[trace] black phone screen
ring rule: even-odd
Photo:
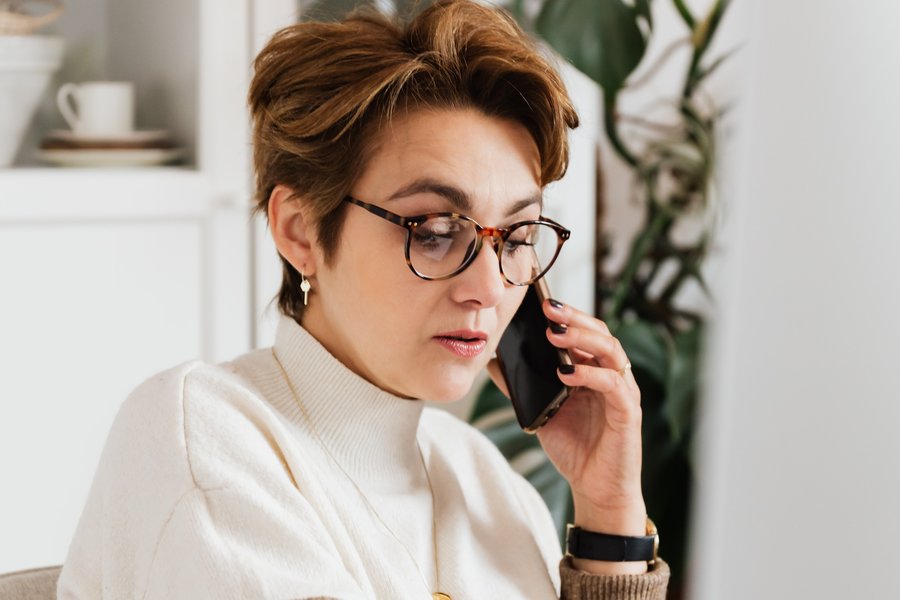
[[[535,284],[530,285],[523,301],[500,340],[497,349],[498,362],[507,385],[519,425],[526,431],[533,432],[546,423],[568,396],[568,388],[561,382],[557,373],[558,366],[565,363],[571,364],[568,353],[553,346],[546,337],[546,329],[549,324],[541,306],[543,298],[549,296],[544,283],[540,280]]]

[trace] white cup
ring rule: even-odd
[[[77,84],[67,83],[60,87],[57,96],[57,104],[63,116],[76,135],[88,137],[106,136],[111,137],[126,135],[134,130],[134,84],[130,82],[97,81]],[[74,100],[75,108],[71,107]]]

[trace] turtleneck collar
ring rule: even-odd
[[[358,483],[386,491],[410,485],[417,479],[421,468],[416,442],[416,434],[424,403],[420,401],[401,398],[383,390],[351,371],[306,330],[289,317],[282,316],[278,323],[272,354],[282,365],[296,394],[296,400],[286,384],[271,398],[277,408],[295,424],[319,436],[331,454]]]

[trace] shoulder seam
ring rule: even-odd
[[[192,370],[185,372],[182,376],[181,396],[182,418],[182,431],[185,450],[186,461],[192,484],[196,490],[200,488],[196,479],[192,461],[191,450],[189,446],[187,430],[187,415],[186,404],[187,400],[186,393],[187,377]]]
[[[173,504],[171,509],[160,529],[148,568],[147,575],[148,579],[145,583],[144,591],[141,595],[141,600],[145,599],[150,587],[149,578],[151,574],[159,552],[159,548],[170,524],[176,513],[186,498],[191,495],[198,492],[205,498],[206,492],[230,489],[225,486],[218,488],[213,488],[206,491],[198,486],[193,486],[180,495]]]
[[[150,578],[159,550],[161,544],[166,531],[172,519],[185,498],[197,491],[202,491],[195,486],[183,493],[174,503],[165,521],[160,529],[148,568],[147,573],[147,579],[144,583],[145,587],[141,599],[145,599],[150,587]]]

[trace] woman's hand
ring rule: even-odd
[[[575,507],[575,524],[587,530],[630,536],[646,535],[646,511],[641,488],[641,464],[642,460],[640,391],[631,372],[628,359],[618,340],[611,335],[605,323],[588,314],[557,302],[546,300],[542,307],[549,321],[565,327],[563,332],[555,333],[548,327],[546,336],[555,347],[568,349],[576,366],[573,374],[560,374],[560,380],[573,390],[559,412],[536,433],[547,455],[572,488]],[[602,573],[636,573],[646,571],[646,563],[604,563],[576,560],[576,567]],[[492,379],[506,392],[497,364],[491,364],[488,369]]]

